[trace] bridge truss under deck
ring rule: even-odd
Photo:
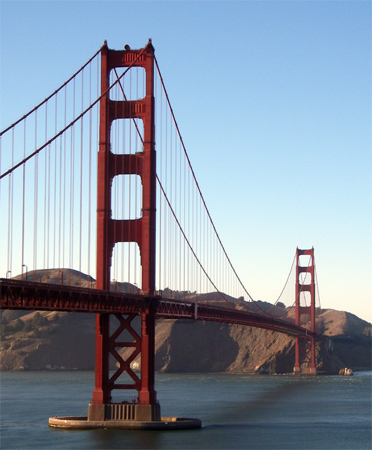
[[[0,309],[12,309],[91,313],[144,314],[151,302],[156,304],[156,318],[185,319],[219,322],[257,327],[284,333],[292,336],[306,339],[321,338],[317,333],[294,324],[274,317],[241,310],[221,307],[188,301],[183,301],[163,298],[159,296],[148,296],[69,286],[56,285],[9,279],[0,279]]]

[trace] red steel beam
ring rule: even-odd
[[[226,323],[263,328],[307,339],[314,338],[324,340],[323,336],[319,335],[315,332],[286,321],[272,317],[251,312],[208,305],[186,301],[163,299],[159,296],[149,296],[67,286],[7,279],[0,279],[0,309],[14,309],[60,311],[85,313],[120,314],[146,314],[152,306],[155,310],[156,318],[182,319],[200,320]]]

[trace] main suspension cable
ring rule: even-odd
[[[23,120],[25,119],[34,112],[38,110],[43,104],[47,102],[61,90],[81,72],[86,67],[90,64],[101,51],[103,46],[88,60],[88,61],[63,84],[51,94],[40,103],[27,113],[15,122],[9,126],[1,132],[0,133],[0,137]]]
[[[0,180],[6,176],[11,173],[16,169],[36,155],[42,150],[52,143],[56,139],[68,130],[77,122],[101,100],[120,80],[130,69],[135,64],[145,51],[147,47],[147,45],[138,55],[117,80],[110,86],[90,105],[80,114],[54,136],[51,138],[36,150],[18,163],[2,174],[0,176]],[[13,127],[8,127],[0,136],[6,131]]]

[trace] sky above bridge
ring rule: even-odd
[[[133,48],[142,48],[151,36],[162,75],[194,170],[214,222],[231,260],[251,295],[256,299],[275,301],[286,279],[296,248],[314,248],[321,304],[325,308],[349,311],[372,322],[371,149],[371,3],[367,1],[274,1],[270,2],[236,1],[80,1],[3,1],[1,5],[1,109],[0,128],[4,129],[27,112],[63,83],[107,41],[110,48],[121,49],[127,43]]]

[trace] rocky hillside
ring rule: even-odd
[[[156,370],[164,372],[210,372],[285,373],[292,372],[294,361],[294,339],[282,334],[262,329],[208,322],[181,320],[158,320],[156,328]],[[21,311],[3,310],[1,316],[0,370],[94,370],[95,315],[36,311]],[[318,344],[317,361],[318,370],[328,373],[338,373],[340,368],[351,367],[355,370],[360,369],[371,369],[371,325],[350,313],[332,310],[318,311],[317,329],[324,334],[331,337],[330,345]],[[80,273],[69,270],[44,271],[31,272],[27,275],[36,281],[46,281],[58,284],[62,282],[68,284],[94,287],[94,280]],[[284,315],[293,320],[293,312],[285,309],[284,305],[279,305],[270,311],[278,315]],[[112,288],[121,291],[135,291],[137,287],[126,284],[116,283]],[[237,307],[244,309],[255,309],[254,305],[235,300]],[[219,301],[215,294],[203,296],[202,301]],[[137,369],[140,364],[140,357],[133,363]],[[261,303],[260,307],[267,309],[269,304]],[[112,368],[116,365],[113,359]]]

